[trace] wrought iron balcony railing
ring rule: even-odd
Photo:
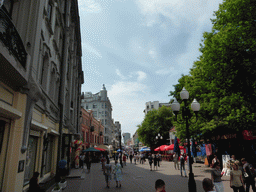
[[[21,64],[25,69],[26,66],[27,54],[21,38],[12,21],[2,8],[0,8],[0,39],[5,45],[8,49],[16,58]]]

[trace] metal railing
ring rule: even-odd
[[[5,45],[8,49],[16,58],[25,69],[26,66],[27,54],[21,38],[12,21],[2,8],[0,8],[0,39]]]

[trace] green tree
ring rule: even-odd
[[[256,102],[256,83],[255,79],[256,73],[256,53],[256,4],[254,0],[224,0],[222,4],[219,6],[219,10],[215,12],[216,18],[211,20],[213,25],[211,32],[205,32],[203,35],[203,44],[200,44],[200,51],[202,54],[194,64],[189,75],[183,75],[179,81],[179,84],[175,85],[175,91],[170,92],[170,96],[178,96],[184,85],[190,94],[190,100],[196,98],[201,105],[200,113],[198,121],[195,125],[190,126],[191,131],[196,134],[198,130],[203,134],[219,127],[223,127],[234,129],[245,129],[252,128],[255,122]],[[182,126],[177,125],[178,134],[182,135]],[[176,99],[180,102],[180,97]]]
[[[167,140],[168,138],[169,140],[169,132],[170,130],[173,126],[173,115],[172,111],[169,107],[163,106],[157,110],[153,110],[148,112],[145,117],[143,121],[140,125],[136,126],[138,127],[138,132],[139,140],[146,145],[151,147],[151,150],[156,144],[156,137],[159,132],[163,137],[163,140],[158,143],[159,144],[166,144]]]

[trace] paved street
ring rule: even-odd
[[[130,164],[128,161],[127,164],[123,169],[123,175],[122,188],[116,188],[114,180],[111,181],[110,187],[108,190],[106,187],[105,181],[103,173],[101,169],[101,163],[96,163],[92,164],[91,171],[90,173],[84,172],[82,173],[81,169],[75,171],[80,173],[81,178],[71,178],[67,179],[68,185],[64,192],[80,192],[109,191],[122,191],[145,192],[154,191],[154,184],[157,179],[163,179],[166,184],[166,191],[179,192],[184,192],[188,191],[187,187],[188,183],[188,177],[180,177],[180,170],[175,170],[173,166],[173,162],[162,161],[162,163],[158,171],[150,171],[148,162],[145,164]],[[210,169],[206,167],[202,164],[193,164],[193,171],[195,175],[195,178],[198,192],[203,192],[202,183],[203,178],[208,177],[210,178]],[[229,186],[229,177],[225,176],[224,175],[223,180],[224,180],[225,192],[233,192]],[[113,160],[110,164],[114,165]],[[50,192],[50,188],[49,190],[46,192]]]

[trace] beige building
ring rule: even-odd
[[[79,120],[80,116],[81,85],[83,82],[83,75],[81,63],[81,48],[80,27],[77,0],[67,0],[63,1],[55,0],[42,0],[38,1],[28,0],[17,1],[9,0],[4,0],[0,12],[0,116],[0,191],[16,192],[28,190],[28,183],[34,171],[38,171],[40,174],[39,182],[46,183],[53,180],[56,173],[56,166],[59,159],[64,157],[68,162],[70,166],[71,161],[69,152],[70,144],[80,130]]]

